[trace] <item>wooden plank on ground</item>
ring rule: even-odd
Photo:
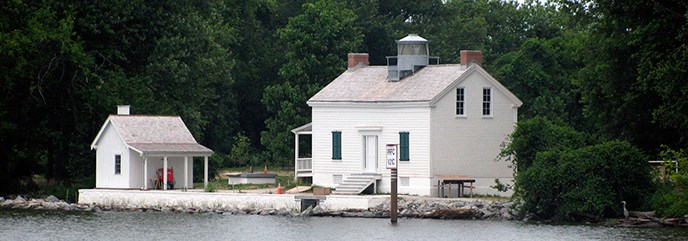
[[[309,186],[297,186],[293,188],[286,191],[285,193],[290,194],[299,193],[307,191],[311,189],[313,187]]]

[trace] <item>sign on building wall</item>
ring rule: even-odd
[[[386,147],[386,168],[389,169],[397,169],[398,167],[398,149],[399,149],[397,144],[387,144]]]

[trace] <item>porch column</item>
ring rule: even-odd
[[[208,156],[205,156],[204,159],[204,189],[207,188],[208,182]]]
[[[163,173],[163,190],[167,190],[167,181],[168,183],[167,175],[168,161],[167,156],[164,156]]]
[[[295,171],[294,175],[295,179],[295,182],[298,182],[298,167],[299,149],[299,134],[297,133],[295,133]]]
[[[143,178],[144,186],[143,184],[144,190],[146,190],[148,189],[147,182],[148,178],[147,177],[147,157],[144,157],[144,161],[143,174]]]
[[[185,156],[184,159],[184,188],[188,188],[188,156]]]

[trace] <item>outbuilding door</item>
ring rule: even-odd
[[[364,152],[363,173],[377,173],[377,159],[378,151],[377,147],[378,137],[377,135],[365,135],[363,139],[364,141]]]

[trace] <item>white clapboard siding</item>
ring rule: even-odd
[[[99,147],[96,152],[96,187],[101,188],[114,188],[129,187],[130,164],[129,159],[131,156],[125,144],[119,136],[112,124],[108,124],[104,131],[99,144]],[[115,175],[115,155],[121,155],[121,174]]]
[[[389,178],[390,172],[385,167],[384,161],[386,144],[399,144],[399,132],[410,132],[410,162],[400,162],[399,169],[399,175],[409,177],[426,177],[430,175],[429,153],[430,133],[430,107],[396,107],[387,105],[385,106],[349,107],[333,106],[313,106],[313,140],[313,182],[319,185],[334,186],[333,175],[341,175],[345,177],[355,173],[361,173],[363,169],[363,135],[368,134],[378,134],[378,173]],[[342,160],[332,160],[332,131],[342,131]]]
[[[484,180],[491,180],[487,183],[476,182],[476,185],[484,187],[494,184],[494,178],[508,180],[512,179],[512,170],[506,161],[496,159],[500,151],[500,145],[505,142],[514,129],[518,107],[481,75],[474,72],[451,91],[437,101],[432,111],[432,170],[433,174],[465,175]],[[456,87],[463,87],[465,99],[465,117],[456,117]],[[491,117],[482,116],[482,96],[484,87],[491,87]]]

